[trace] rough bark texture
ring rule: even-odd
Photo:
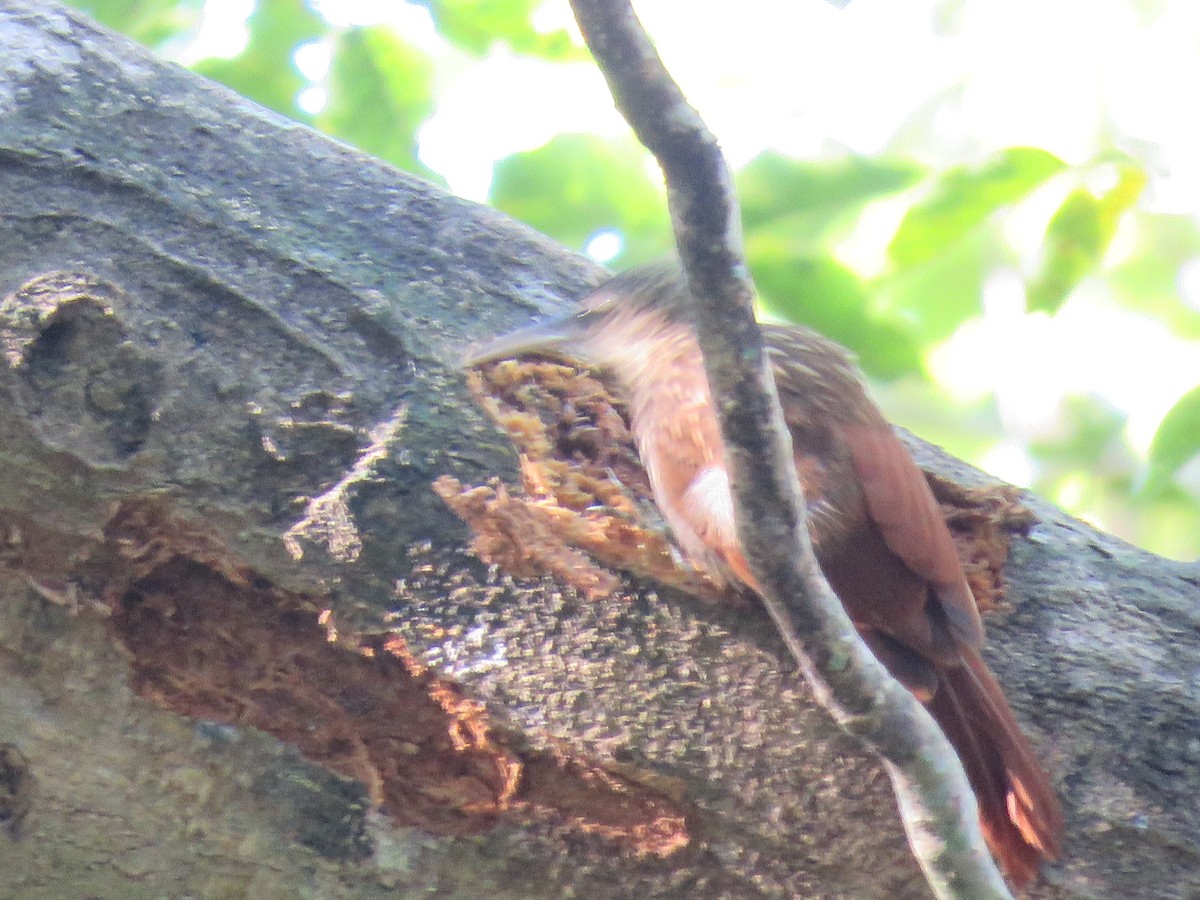
[[[811,705],[763,614],[630,584],[617,596],[591,601],[547,583],[513,583],[464,552],[470,535],[430,486],[442,474],[472,484],[516,474],[513,454],[472,403],[453,362],[464,343],[561,306],[601,274],[528,230],[256,109],[47,3],[0,0],[0,648],[0,896],[443,897],[924,897],[925,888],[903,842],[885,777]],[[990,660],[1060,787],[1068,814],[1067,856],[1034,891],[1038,897],[1200,897],[1200,570],[1140,553],[1030,498],[1037,523],[1012,546],[1005,607],[989,618]],[[979,474],[921,447],[921,461],[961,484],[980,484]],[[347,634],[387,632],[364,643]]]

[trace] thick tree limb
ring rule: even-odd
[[[116,896],[509,897],[926,897],[929,891],[905,846],[882,771],[811,702],[767,618],[633,585],[618,598],[592,602],[546,583],[516,584],[486,571],[463,550],[469,535],[430,487],[444,473],[472,483],[517,472],[511,451],[468,398],[455,364],[467,343],[563,309],[602,273],[525,228],[268,114],[43,0],[0,0],[0,744],[16,745],[34,780],[0,774],[0,897]],[[1005,611],[989,618],[989,661],[1055,775],[1069,813],[1067,856],[1032,896],[1187,898],[1200,878],[1200,696],[1200,571],[1136,551],[1027,496],[1037,523],[1011,547]],[[251,698],[254,717],[287,699],[313,702],[283,719],[306,726],[293,745],[260,729],[174,713],[155,700],[183,698],[178,670],[144,663],[203,662],[194,651],[239,648],[251,660],[271,645],[289,652],[268,690],[186,695],[191,702]],[[332,723],[345,728],[347,759],[373,778],[371,706],[399,695],[415,702],[388,726],[401,745],[379,783],[348,779],[296,749]],[[371,665],[339,642],[315,657],[314,620],[279,606],[306,600],[331,607],[336,630],[388,628],[427,671],[416,675],[395,655]],[[369,812],[372,792],[407,771],[414,801],[475,833]],[[227,613],[277,613],[274,629],[241,617],[190,633],[187,615],[224,599]],[[308,664],[337,660],[370,680],[324,681],[324,694],[299,690]],[[964,485],[979,485],[980,474],[918,445],[921,463]],[[468,765],[446,780],[437,766],[456,740]],[[683,812],[686,845],[671,851],[672,810]],[[29,782],[34,785],[16,841],[7,837]],[[516,786],[503,782],[507,760],[522,763]],[[127,636],[162,639],[156,657]],[[159,631],[137,627],[175,605]],[[566,814],[565,801],[608,798]]]
[[[923,707],[882,666],[864,644],[820,570],[808,535],[806,512],[780,403],[752,308],[753,288],[742,251],[740,212],[730,172],[716,141],[672,80],[627,0],[572,0],[580,26],[623,114],[664,170],[678,249],[697,306],[696,327],[719,413],[730,466],[741,544],[761,589],[763,602],[822,705],[850,732],[857,735],[886,760],[913,849],[938,897],[979,899],[1011,896],[984,843],[973,795],[954,750]]]

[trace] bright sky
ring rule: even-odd
[[[902,148],[905,154],[937,165],[1024,143],[1045,148],[1072,163],[1084,163],[1103,135],[1117,135],[1119,145],[1151,166],[1147,201],[1155,209],[1200,217],[1200,118],[1188,112],[1200,75],[1200,5],[1188,0],[909,0],[854,0],[843,10],[821,0],[635,0],[636,7],[671,70],[737,166],[768,147],[801,157]],[[1025,314],[1020,272],[998,272],[986,287],[986,321],[967,325],[934,354],[934,377],[965,398],[995,390],[1012,443],[1000,446],[984,465],[1011,482],[1029,483],[1032,463],[1016,446],[1054,429],[1061,399],[1072,392],[1098,393],[1129,416],[1128,435],[1134,450],[1143,455],[1163,414],[1185,391],[1200,383],[1200,346],[1175,338],[1164,326],[1137,316],[1086,284],[1055,318]],[[602,80],[591,64],[562,65],[521,58],[498,46],[482,66],[448,49],[436,35],[424,8],[381,0],[319,0],[313,4],[335,25],[387,22],[434,56],[438,67],[438,109],[420,135],[421,157],[463,197],[486,201],[493,161],[543,144],[560,131],[626,134]],[[883,267],[885,246],[904,204],[882,205],[843,249],[844,258],[866,275]],[[237,50],[238,29],[254,0],[208,0],[208,24],[186,58]],[[1009,225],[1038,239],[1067,187],[1048,190]],[[546,30],[573,26],[567,0],[546,0],[535,17]],[[303,72],[318,81],[328,61],[328,49],[311,46],[297,57]],[[1180,284],[1187,303],[1200,307],[1199,259]],[[1135,235],[1119,234],[1111,258],[1127,253]],[[304,98],[315,108],[323,101],[319,87]],[[1013,365],[1013,347],[1023,348],[1022,365]]]

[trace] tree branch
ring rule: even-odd
[[[739,210],[730,172],[716,141],[667,72],[629,3],[616,0],[571,0],[577,20],[622,114],[663,168],[678,249],[697,309],[696,326],[710,384],[716,397],[738,514],[739,538],[768,611],[820,702],[846,730],[864,739],[886,762],[913,850],[935,892],[939,897],[1001,898],[1010,896],[982,838],[974,798],[956,754],[924,708],[892,677],[865,646],[821,572],[808,535],[804,503],[781,408],[752,308],[754,289],[742,254]]]
[[[522,226],[268,113],[47,0],[0,0],[0,444],[0,743],[14,743],[33,769],[34,795],[16,842],[5,832],[21,808],[19,784],[0,793],[0,897],[27,895],[35,883],[57,896],[180,896],[241,887],[268,894],[377,900],[434,893],[522,900],[538,897],[843,897],[917,900],[930,894],[902,839],[880,768],[811,703],[767,617],[640,586],[606,601],[585,601],[548,580],[514,583],[466,554],[467,530],[428,485],[448,473],[469,484],[518,478],[513,448],[478,413],[456,368],[463,345],[565,310],[603,277],[599,268]],[[655,791],[685,811],[689,846],[665,857],[629,851],[613,830],[662,837],[632,811],[608,802],[601,818],[548,816],[517,803],[476,836],[445,837],[369,813],[364,791],[261,730],[180,716],[133,692],[134,668],[110,617],[91,612],[109,578],[88,563],[115,508],[148,498],[197,523],[274,586],[329,598],[340,626],[388,627],[441,679],[452,679],[530,747],[610,763],[643,794]],[[1029,533],[1006,534],[1005,606],[989,619],[989,660],[1058,779],[1069,820],[1067,858],[1029,891],[1040,900],[1109,896],[1180,900],[1200,878],[1200,691],[1200,569],[1143,553],[1025,493]],[[357,557],[329,552],[319,529],[305,528],[301,561],[284,551],[315,503],[337,493],[361,544]],[[996,480],[914,441],[919,465],[960,486],[994,489]],[[481,808],[451,768],[450,792],[436,782],[426,799]],[[329,682],[355,716],[367,712],[359,682]],[[364,478],[352,476],[377,455],[371,435],[404,429]],[[387,735],[430,728],[426,717],[387,718]],[[90,303],[64,269],[108,285]],[[11,344],[34,347],[34,368],[10,362]],[[294,619],[261,643],[287,650]],[[219,617],[206,635],[226,642],[234,618]],[[422,773],[409,745],[392,771]],[[243,594],[225,592],[232,616],[247,612]],[[203,558],[175,575],[209,573]],[[552,788],[535,768],[528,788]]]

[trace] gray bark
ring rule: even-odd
[[[516,471],[511,451],[474,407],[453,364],[463,344],[561,306],[601,277],[598,270],[521,226],[266,113],[49,3],[0,0],[0,536],[0,743],[15,746],[31,775],[0,778],[0,896],[383,896],[924,897],[927,891],[904,845],[885,777],[811,702],[764,616],[634,584],[616,598],[589,602],[548,582],[514,583],[470,557],[467,531],[429,487],[443,473],[473,484]],[[1037,524],[1012,546],[1005,610],[989,618],[990,660],[1061,790],[1068,816],[1067,856],[1033,892],[1037,897],[1200,897],[1200,570],[1134,550],[1029,497]],[[260,672],[248,695],[177,683],[188,643],[149,643],[170,633],[208,651],[226,640],[247,654],[290,641],[322,666],[321,711],[279,715],[281,676]],[[342,632],[388,630],[406,641],[406,665],[311,639],[312,610],[327,608]],[[452,690],[479,701],[485,737],[441,740],[417,701]],[[922,447],[922,464],[967,485],[983,476]],[[387,778],[369,751],[382,732],[402,748]],[[341,722],[352,752],[316,740],[329,718]],[[406,793],[375,811],[371,800],[394,781]],[[183,697],[200,716],[163,709],[154,699]],[[269,601],[288,615],[246,618]],[[408,707],[382,710],[392,686]],[[213,722],[209,709],[252,710]]]

